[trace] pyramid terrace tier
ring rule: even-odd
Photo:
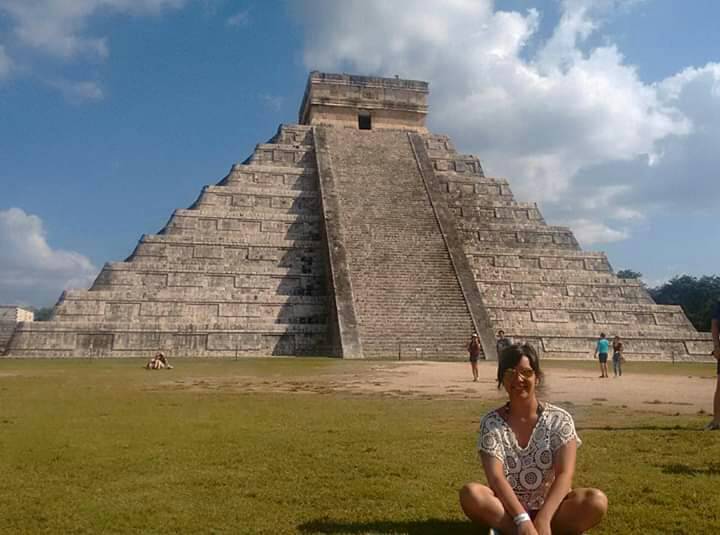
[[[53,319],[57,321],[123,321],[129,323],[143,322],[147,323],[156,322],[159,326],[168,321],[227,326],[247,326],[250,320],[257,327],[263,324],[283,323],[290,324],[302,324],[325,323],[327,315],[327,298],[319,296],[278,296],[260,291],[246,292],[237,291],[229,292],[200,290],[183,292],[165,289],[151,293],[137,290],[91,291],[68,292],[55,309]]]
[[[455,154],[439,154],[430,155],[433,165],[434,170],[440,173],[444,173],[448,172],[460,175],[482,177],[484,176],[482,167],[480,161],[475,157],[471,155]]]
[[[205,213],[214,213],[218,210],[230,213],[238,210],[243,211],[251,211],[256,214],[296,214],[300,215],[313,214],[318,214],[320,209],[320,199],[316,190],[283,189],[274,187],[250,186],[243,184],[235,184],[224,186],[207,186],[197,202],[193,205],[193,209]]]
[[[625,282],[618,280],[614,283],[610,282],[603,284],[564,282],[555,283],[541,282],[525,282],[521,281],[513,282],[479,279],[477,283],[489,303],[495,300],[503,300],[525,299],[534,297],[554,299],[556,301],[566,298],[591,298],[616,302],[625,301],[629,303],[653,303],[644,287],[639,284],[633,284],[629,281]]]
[[[458,222],[458,227],[473,228],[480,228],[489,223],[501,223],[506,225],[525,224],[532,224],[538,226],[545,226],[545,221],[535,204],[503,201],[490,200],[482,203],[477,203],[472,206],[451,206],[450,210],[455,216]]]
[[[258,166],[272,166],[293,167],[312,168],[316,161],[313,146],[297,145],[259,144],[256,148],[248,163]]]
[[[326,325],[265,325],[260,328],[239,328],[217,329],[202,325],[185,322],[169,323],[160,328],[125,323],[91,322],[78,323],[68,322],[25,322],[18,327],[13,338],[11,357],[147,357],[157,351],[162,351],[169,357],[233,357],[283,355],[324,354],[326,337]]]
[[[521,249],[509,249],[505,247],[490,244],[476,245],[475,246],[466,244],[465,250],[472,268],[481,269],[487,267],[553,270],[573,270],[611,272],[611,267],[605,253],[563,249],[539,248],[526,247]]]
[[[270,190],[277,190],[284,192],[296,190],[303,191],[317,191],[317,180],[315,168],[295,168],[280,166],[263,166],[248,164],[235,164],[228,175],[221,180],[216,186],[207,186],[207,188],[228,188],[228,190],[219,190],[217,191],[234,191],[240,188],[266,188]]]
[[[531,267],[498,267],[481,265],[474,267],[474,273],[476,280],[484,282],[529,283],[568,284],[599,285],[619,285],[634,287],[642,284],[639,280],[627,279],[621,279],[609,271],[582,269],[564,269],[556,268],[552,269]]]
[[[164,234],[171,235],[186,235],[196,237],[239,239],[246,237],[251,237],[262,240],[265,235],[291,240],[319,241],[321,234],[321,222],[319,217],[315,215],[255,213],[239,209],[230,211],[206,210],[176,210],[174,214],[164,229]]]
[[[470,206],[479,205],[494,200],[508,202],[514,202],[514,196],[506,180],[486,178],[469,178],[443,173],[436,175],[435,187],[444,197],[451,206]]]
[[[299,262],[293,266],[285,267],[271,261],[248,261],[241,263],[220,261],[212,263],[199,259],[184,262],[180,265],[168,259],[159,259],[151,256],[152,261],[142,262],[118,262],[106,264],[92,286],[93,290],[107,289],[120,286],[161,288],[166,287],[237,288],[254,288],[273,289],[280,294],[286,294],[279,289],[281,284],[286,283],[293,287],[302,288],[317,284],[326,277],[324,264],[316,264],[313,257],[301,257]]]
[[[597,337],[601,332],[617,334],[666,334],[670,331],[687,333],[696,331],[685,317],[681,310],[649,311],[639,312],[605,310],[601,308],[590,310],[577,309],[567,310],[504,308],[490,308],[490,315],[496,323],[503,326],[503,330],[512,330],[516,332],[540,332],[567,335],[580,334]]]
[[[289,255],[314,254],[321,248],[321,243],[316,240],[300,240],[286,239],[273,233],[237,238],[218,236],[189,236],[169,234],[157,235],[144,235],[130,258],[145,257],[173,258],[178,259],[206,258],[210,260],[224,259],[229,261],[261,259],[281,260]]]
[[[297,295],[316,296],[325,295],[325,275],[285,274],[275,274],[246,272],[236,274],[219,271],[215,273],[172,270],[122,270],[104,269],[93,284],[91,291],[117,290],[139,288],[147,292],[158,292],[163,289],[170,291],[185,292],[215,290],[228,293],[248,294],[254,292],[260,295]]]
[[[262,245],[243,246],[237,245],[225,247],[223,251],[214,256],[204,250],[195,250],[190,246],[175,245],[162,251],[152,248],[140,248],[138,252],[126,262],[139,271],[155,269],[159,265],[173,264],[168,271],[195,271],[198,264],[205,263],[210,273],[223,266],[229,266],[230,275],[237,273],[266,273],[274,267],[282,269],[289,274],[300,273],[321,275],[325,270],[322,252],[312,248],[285,248]],[[241,266],[236,265],[238,261],[243,262]]]
[[[293,124],[282,124],[278,129],[277,133],[271,138],[270,143],[285,145],[313,145],[312,132],[312,126]]]
[[[652,360],[709,362],[712,343],[709,333],[693,333],[664,331],[664,333],[620,333],[624,347],[623,353],[627,360],[626,366],[632,366],[632,361]],[[570,335],[554,334],[541,331],[514,331],[508,328],[505,333],[515,341],[528,342],[539,348],[544,358],[587,360],[597,360],[594,353],[598,337],[594,335]],[[610,336],[614,335],[614,331],[609,331]]]
[[[428,157],[429,157],[434,170],[438,173],[454,173],[460,175],[466,175],[482,177],[485,175],[480,161],[476,156],[467,154],[461,154],[457,152],[448,137],[444,136],[430,135],[424,135],[423,138]]]
[[[554,299],[536,298],[532,300],[488,300],[488,309],[492,317],[498,320],[503,320],[527,322],[529,321],[546,323],[615,324],[662,326],[669,325],[691,327],[680,306],[672,305],[660,305],[653,303],[644,303],[600,302],[590,299],[570,304]]]
[[[477,225],[477,228],[467,228],[464,222],[460,222],[458,231],[466,245],[471,249],[492,245],[510,248],[535,248],[542,246],[555,249],[580,250],[579,245],[572,232],[569,228],[560,226],[536,226],[532,224],[525,225],[515,222],[511,224],[487,223],[483,225]]]

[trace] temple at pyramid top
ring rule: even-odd
[[[307,125],[326,125],[351,127],[368,130],[377,129],[401,129],[427,133],[425,122],[428,111],[427,99],[429,83],[422,81],[341,74],[322,73],[315,71],[309,75],[306,89],[299,113],[299,123]]]

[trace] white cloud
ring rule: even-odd
[[[11,59],[6,52],[4,46],[0,44],[0,80],[7,77],[10,73],[13,67],[13,63]]]
[[[281,109],[285,99],[281,96],[275,96],[267,94],[261,94],[260,98],[266,107],[275,112],[277,112]]]
[[[55,80],[48,83],[53,87],[60,90],[66,98],[72,102],[89,101],[98,101],[104,99],[104,93],[101,87],[95,81],[81,81]]]
[[[569,222],[572,229],[577,239],[583,246],[587,246],[605,243],[609,243],[623,240],[627,238],[628,234],[626,231],[613,229],[604,224],[584,219],[578,219]]]
[[[182,7],[186,0],[0,0],[0,13],[5,12],[12,21],[13,33],[22,44],[52,56],[67,59],[82,55],[103,59],[109,54],[106,37],[87,35],[88,20],[93,16],[102,13],[157,14],[165,9]]]
[[[244,27],[248,25],[250,20],[249,15],[249,9],[245,9],[247,10],[240,11],[235,14],[231,16],[226,20],[226,25],[234,27]]]
[[[720,68],[715,63],[699,69],[689,69],[656,84],[644,83],[616,45],[600,34],[605,14],[627,13],[628,4],[614,0],[561,2],[561,16],[544,42],[537,33],[543,14],[532,9],[523,13],[496,11],[492,0],[417,1],[410,10],[405,2],[313,0],[292,12],[306,30],[304,58],[307,68],[423,79],[430,82],[430,126],[433,131],[449,134],[461,150],[479,155],[488,175],[507,177],[521,200],[539,200],[549,221],[570,224],[585,244],[622,240],[629,237],[632,227],[621,230],[612,229],[611,220],[639,223],[651,213],[698,200],[696,186],[720,193],[715,171],[720,165],[720,155],[714,147],[720,135]]]
[[[55,302],[64,289],[73,288],[87,288],[99,271],[88,258],[76,252],[54,249],[48,244],[42,221],[38,216],[28,214],[18,207],[0,211],[0,249],[3,253],[0,257],[0,303],[30,304],[40,306]]]

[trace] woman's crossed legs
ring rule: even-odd
[[[590,488],[579,488],[571,491],[561,504],[551,522],[552,532],[562,535],[567,534],[580,534],[599,523],[607,512],[608,502],[606,495],[601,490]],[[478,483],[469,483],[460,490],[460,504],[467,517],[474,522],[498,529],[504,533],[510,534],[514,533],[516,528],[511,517],[506,513],[501,502],[489,487]]]

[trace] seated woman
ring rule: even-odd
[[[146,369],[163,369],[167,367],[167,363],[166,359],[162,353],[158,353],[152,357],[146,365]]]
[[[504,387],[509,397],[507,404],[487,414],[481,421],[478,448],[489,487],[475,482],[467,484],[460,490],[460,502],[463,510],[469,519],[508,534],[538,535],[555,534],[579,534],[599,523],[607,511],[608,501],[604,493],[596,489],[571,487],[575,466],[577,447],[582,443],[576,433],[572,417],[564,409],[536,400],[536,388],[543,378],[538,356],[531,344],[515,344],[503,350],[499,357],[498,388]]]

